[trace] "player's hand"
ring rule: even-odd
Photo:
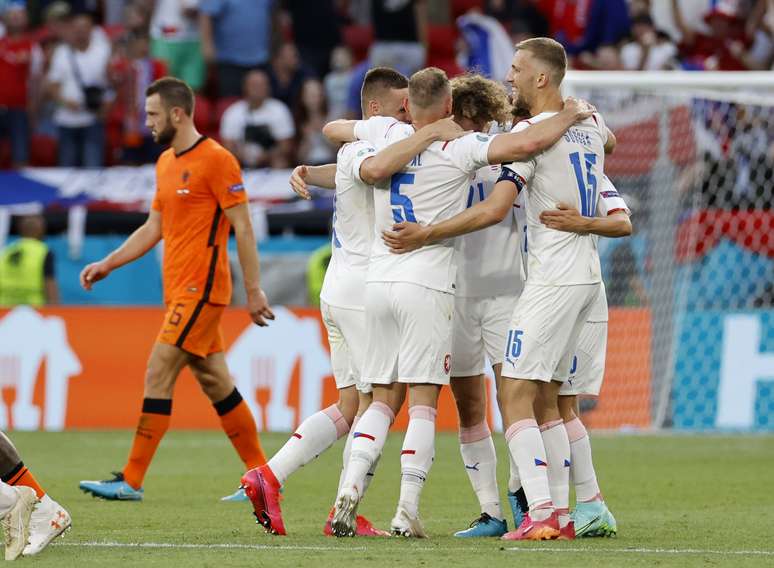
[[[292,173],[289,181],[292,189],[298,196],[309,201],[311,198],[311,194],[306,183],[306,179],[308,175],[308,167],[304,165],[300,165],[295,168]]]
[[[87,291],[91,291],[93,284],[107,277],[111,271],[106,262],[104,260],[87,265],[82,271],[79,278],[81,286]]]
[[[540,215],[540,220],[546,227],[561,231],[582,234],[588,234],[588,219],[582,216],[578,210],[562,202],[559,202],[556,209],[543,211]]]
[[[247,306],[251,319],[257,325],[263,327],[268,325],[268,320],[274,320],[275,316],[270,307],[266,296],[262,289],[259,289],[247,292]]]
[[[465,135],[467,132],[462,129],[460,125],[455,122],[451,116],[447,118],[441,119],[427,126],[429,132],[431,137],[434,141],[450,141]]]
[[[425,245],[429,236],[429,228],[416,223],[408,222],[403,222],[394,224],[391,231],[382,231],[382,240],[392,253],[398,254],[402,254],[416,250]]]
[[[593,113],[597,112],[596,108],[585,100],[569,97],[564,100],[564,109],[572,113],[576,117],[576,122],[584,120],[590,117]]]

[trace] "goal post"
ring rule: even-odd
[[[688,429],[774,429],[774,253],[774,222],[771,207],[774,197],[774,72],[593,72],[569,71],[564,82],[563,94],[585,98],[596,106],[619,141],[615,152],[605,160],[605,171],[630,204],[635,235],[627,239],[600,239],[600,252],[611,312],[607,376],[597,410],[605,410],[607,421],[592,412],[592,424],[624,426],[633,408],[647,407],[649,427]],[[743,358],[737,351],[740,333],[753,346]],[[646,348],[649,357],[634,357]],[[630,317],[636,309],[644,316]]]

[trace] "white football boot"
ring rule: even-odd
[[[18,498],[12,509],[0,520],[4,532],[5,554],[5,560],[15,560],[21,554],[27,544],[30,532],[31,517],[38,498],[33,489],[25,486],[13,487],[18,494]]]
[[[399,505],[398,509],[395,516],[391,522],[391,532],[393,536],[398,536],[418,538],[429,538],[418,515],[415,517],[410,516],[408,512],[404,508]]]
[[[72,523],[69,513],[48,495],[44,495],[36,505],[31,515],[29,543],[23,550],[23,556],[30,556],[38,554],[54,539],[69,529]]]

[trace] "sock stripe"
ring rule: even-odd
[[[143,398],[142,413],[147,414],[154,414],[170,416],[172,409],[172,399]]]
[[[297,432],[296,432],[292,434],[292,437],[294,437],[298,439],[302,439],[303,437],[302,435]]]
[[[15,486],[24,476],[24,475],[28,473],[28,468],[23,466],[17,473],[17,474],[12,477],[7,483],[9,485]]]
[[[365,433],[360,432],[356,432],[353,434],[353,438],[364,438],[368,439],[372,441],[375,441],[375,437],[372,435]]]
[[[233,391],[228,396],[222,400],[213,404],[218,416],[223,416],[238,406],[243,400],[243,399],[236,386]]]
[[[401,455],[414,455],[416,454],[416,450],[402,450],[401,453]]]
[[[12,469],[0,478],[4,482],[8,484],[12,485],[11,479],[15,478],[25,467],[23,461],[18,462]]]

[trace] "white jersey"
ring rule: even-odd
[[[381,238],[381,233],[392,228],[394,223],[403,221],[416,222],[425,225],[436,224],[461,212],[464,207],[463,198],[469,187],[475,171],[488,164],[487,155],[491,136],[473,133],[449,142],[434,142],[400,172],[374,187],[375,235],[366,282],[407,282],[448,293],[454,293],[456,276],[455,239],[445,240],[402,255],[391,253]],[[381,117],[374,117],[366,121],[358,121],[355,130],[358,139],[366,136],[378,149],[412,135],[415,130],[409,125]]]
[[[517,224],[513,215],[508,215],[501,222],[483,230],[474,232],[460,237],[458,242],[456,296],[473,298],[494,297],[518,294],[522,288],[524,276],[518,251],[521,245]],[[464,207],[469,208],[489,197],[499,177],[501,169],[499,165],[484,166],[477,171],[463,199]]]
[[[629,216],[630,211],[613,184],[607,176],[603,174],[602,181],[596,207],[596,216],[604,217],[617,211],[623,211]],[[514,214],[519,232],[522,236],[520,251],[520,256],[525,272],[527,269],[528,250],[529,244],[526,235],[526,194],[523,190],[517,199],[514,209]],[[602,289],[593,305],[587,318],[587,322],[608,322],[608,307],[604,283],[600,281]],[[597,243],[599,235],[591,235]]]
[[[571,127],[555,145],[527,161],[502,165],[515,174],[520,191],[526,185],[526,213],[528,248],[528,279],[533,285],[550,286],[589,284],[601,282],[601,271],[595,238],[591,236],[548,229],[538,218],[543,211],[555,208],[560,201],[577,208],[585,216],[594,216],[597,197],[597,185],[604,169],[604,145],[607,140],[607,130],[600,116],[595,116]],[[527,121],[522,121],[513,128],[514,133],[557,114],[550,112],[540,114]]]
[[[373,188],[360,179],[360,167],[363,161],[375,154],[376,150],[369,142],[358,141],[343,145],[338,153],[335,186],[331,260],[326,272],[320,296],[322,301],[330,306],[353,309],[364,309],[365,301],[364,291],[367,271],[374,233],[373,229],[374,219]]]

